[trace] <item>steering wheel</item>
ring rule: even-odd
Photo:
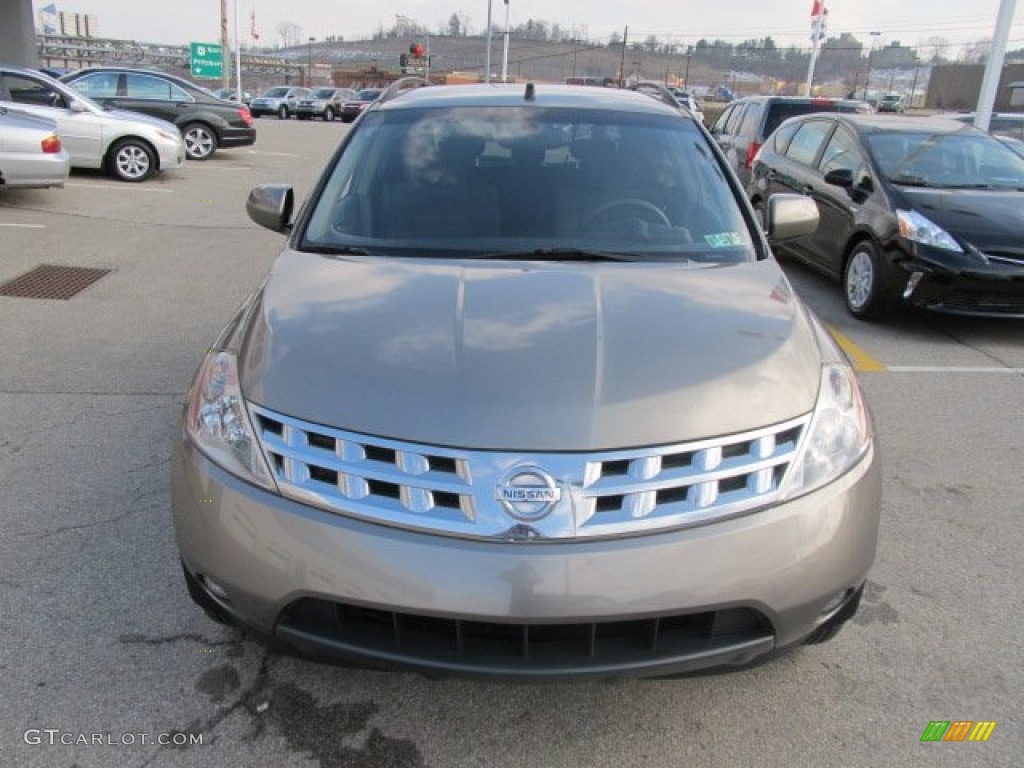
[[[671,223],[664,212],[649,201],[637,198],[624,199],[611,201],[601,205],[586,217],[578,228],[578,233],[585,234],[597,224],[604,226],[608,226],[632,220],[662,225],[671,227]]]

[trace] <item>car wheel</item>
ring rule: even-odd
[[[286,105],[281,105],[277,112],[279,119],[288,119],[289,115],[288,109]]]
[[[114,177],[121,181],[134,182],[140,182],[146,179],[154,173],[156,169],[155,155],[148,145],[139,139],[131,138],[125,138],[115,143],[110,149],[107,156],[107,170]]]
[[[208,126],[198,123],[186,125],[182,132],[185,144],[187,157],[192,160],[206,160],[213,154],[217,147],[217,139],[215,134]]]
[[[859,319],[867,321],[877,319],[887,312],[891,304],[888,287],[885,282],[882,263],[877,250],[873,243],[865,240],[856,245],[847,260],[843,274],[843,286],[847,307],[850,313]]]
[[[335,114],[333,108],[327,107],[324,112],[323,117],[323,121],[333,122],[335,118]]]

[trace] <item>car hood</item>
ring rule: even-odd
[[[980,190],[958,189],[954,190],[902,188],[899,191],[911,206],[939,226],[983,251],[987,249],[1011,248],[1020,250],[1021,246],[1020,234],[1024,229],[1024,192],[1013,190]]]
[[[821,356],[810,320],[774,261],[725,266],[437,261],[364,257],[332,259],[289,251],[278,259],[249,318],[240,357],[241,385],[248,400],[284,414],[347,430],[408,441],[478,449],[549,451],[607,449],[678,442],[758,428],[805,414],[813,408],[820,379]]]

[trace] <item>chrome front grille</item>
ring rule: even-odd
[[[675,445],[593,453],[517,453],[451,449],[384,439],[318,425],[251,405],[254,425],[283,495],[322,509],[384,524],[472,538],[566,539],[626,535],[687,526],[744,513],[777,500],[785,476],[795,458],[810,415],[754,431]],[[496,496],[496,486],[509,472],[528,467],[541,468],[553,478],[562,492],[549,513],[526,524],[511,516]]]

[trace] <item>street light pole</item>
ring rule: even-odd
[[[239,22],[238,7],[238,0],[234,0],[234,24],[235,68],[236,96],[239,104],[243,104],[241,77],[241,63]]]
[[[485,74],[484,81],[489,84],[491,80],[491,67],[492,23],[492,5],[491,0],[488,0],[487,15],[486,45],[485,60]]]
[[[688,75],[690,66],[690,62],[692,54],[692,46],[688,46],[686,56],[686,65],[684,74],[684,78],[683,89],[688,91]]]
[[[503,49],[502,76],[502,83],[507,82],[508,68],[509,44],[509,37],[510,33],[509,22],[509,0],[503,0],[506,8],[505,15],[504,47]]]
[[[863,96],[863,100],[868,101],[868,92],[870,80],[872,61],[872,57],[875,47],[875,39],[882,34],[880,31],[870,31],[870,35],[872,39],[867,60],[867,66],[866,73]]]

